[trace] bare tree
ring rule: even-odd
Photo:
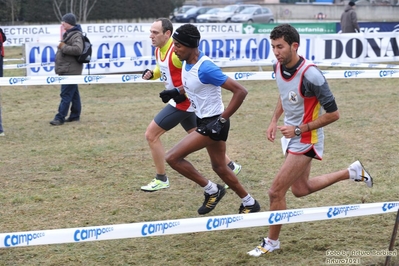
[[[53,0],[53,9],[55,14],[57,18],[61,21],[62,17],[65,13],[71,13],[75,14],[75,15],[80,22],[86,22],[90,12],[91,12],[94,6],[97,2],[98,0],[65,0]],[[64,12],[61,10],[65,10]],[[8,0],[11,1],[13,0]]]
[[[8,8],[10,11],[12,25],[14,25],[14,23],[17,19],[18,21],[18,15],[21,9],[21,0],[1,0],[0,3],[4,3],[7,9]]]

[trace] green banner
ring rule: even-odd
[[[321,22],[319,23],[289,23],[294,27],[295,27],[300,34],[332,34],[337,33],[337,28],[336,23],[330,22],[331,23]],[[270,34],[274,27],[280,24],[257,24],[243,24],[243,34]]]

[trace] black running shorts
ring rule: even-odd
[[[169,104],[165,104],[167,105],[155,116],[154,120],[158,126],[167,131],[169,131],[180,123],[185,130],[188,131],[196,127],[196,116],[194,112],[186,112],[178,109],[174,107]]]

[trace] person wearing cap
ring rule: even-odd
[[[145,137],[149,145],[155,166],[156,174],[154,179],[149,183],[141,187],[141,191],[152,192],[168,188],[170,185],[169,180],[166,174],[165,163],[165,151],[160,138],[163,134],[177,126],[180,123],[184,130],[189,133],[195,130],[196,126],[196,117],[190,101],[183,93],[171,99],[166,99],[164,103],[168,103],[153,119],[148,126],[145,133]],[[151,25],[150,34],[152,45],[156,48],[154,53],[156,58],[157,66],[152,70],[146,69],[143,73],[142,78],[146,80],[154,80],[159,79],[164,82],[165,90],[175,90],[176,87],[182,86],[181,76],[182,68],[182,63],[173,51],[173,41],[171,37],[173,30],[173,23],[167,18],[159,18]],[[234,162],[226,155],[226,162],[236,175],[239,173],[242,166]]]
[[[357,19],[357,15],[355,9],[356,4],[352,1],[351,0],[345,8],[344,12],[342,13],[340,23],[341,21],[341,27],[342,33],[351,33],[360,32],[360,30]]]
[[[83,64],[78,62],[75,57],[80,55],[84,47],[82,35],[82,30],[80,25],[76,23],[76,19],[75,15],[71,13],[67,13],[62,18],[62,26],[65,31],[63,38],[58,45],[55,61],[55,73],[59,75],[81,75],[83,70]],[[63,84],[61,87],[61,91],[60,95],[61,99],[58,110],[58,112],[50,123],[51,125],[56,126],[62,125],[66,122],[80,121],[81,112],[81,100],[77,84]],[[68,113],[70,107],[70,116],[67,118]]]
[[[186,93],[195,111],[197,122],[197,128],[186,136],[166,153],[166,161],[175,170],[187,178],[193,181],[203,188],[205,199],[202,206],[197,210],[200,215],[206,214],[213,210],[226,193],[226,189],[222,185],[214,183],[202,175],[186,158],[190,154],[206,147],[211,162],[212,168],[221,179],[241,198],[242,202],[239,208],[238,213],[251,213],[260,211],[260,205],[245,189],[240,183],[233,171],[227,166],[225,160],[226,146],[230,125],[230,118],[242,104],[248,92],[241,84],[225,75],[218,66],[198,48],[201,36],[197,28],[191,24],[184,24],[176,30],[172,36],[174,44],[174,51],[177,57],[183,62],[182,71],[182,85],[176,89],[163,91],[160,96],[166,100]],[[232,92],[232,98],[225,109],[222,98],[222,88]]]

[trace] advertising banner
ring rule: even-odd
[[[387,32],[394,32],[398,33],[399,31],[399,22],[359,22],[360,32],[367,33]],[[337,33],[341,32],[341,27],[340,23],[337,23]]]
[[[27,26],[23,25],[19,26],[2,26],[2,28],[7,37],[7,41],[3,44],[6,46],[21,46],[26,43],[56,42],[58,43],[62,38],[63,29],[59,23],[54,25],[45,25]],[[90,39],[94,38],[99,39],[118,39],[135,38],[140,35],[149,38],[150,28],[152,23],[119,23],[101,24],[81,24],[82,31],[86,33]],[[203,34],[210,34],[221,35],[229,34],[234,35],[242,33],[242,24],[220,23],[215,23],[213,24],[195,24],[202,35]],[[183,24],[175,23],[173,28],[177,28]]]
[[[295,27],[300,34],[331,34],[337,32],[337,23],[329,22],[331,23],[322,22],[318,23],[289,23],[294,27]],[[268,34],[279,24],[258,24],[252,23],[254,24],[243,24],[243,34]]]
[[[375,33],[371,34],[359,33],[352,34],[334,34],[316,35],[302,34],[298,52],[307,59],[314,61],[358,63],[371,62],[390,62],[399,60],[399,35],[394,36],[390,33]],[[90,74],[124,73],[141,72],[147,68],[152,69],[156,63],[153,56],[154,50],[147,35],[138,35],[133,38],[127,38],[118,40],[110,39],[92,38],[93,48],[93,60],[90,65],[86,64],[84,74],[90,68]],[[270,62],[275,59],[268,34],[258,34],[224,35],[204,34],[200,42],[199,48],[207,55],[215,60],[227,62],[224,66],[234,62],[242,63],[250,61],[254,64],[259,61],[265,61]],[[27,75],[50,75],[55,73],[53,64],[57,47],[57,42],[49,43],[40,43],[26,43],[25,50],[27,62],[23,66],[27,68]]]

